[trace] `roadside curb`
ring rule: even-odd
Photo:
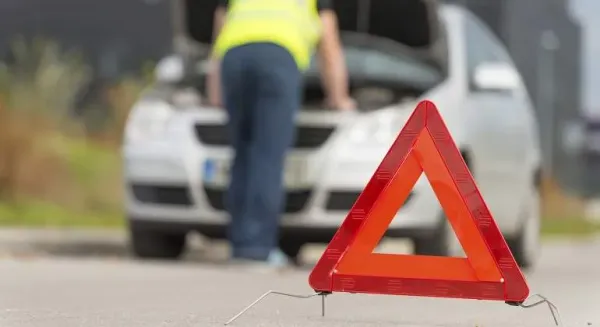
[[[122,229],[112,230],[108,229],[38,228],[0,228],[0,256],[9,256],[62,255],[81,257],[91,256],[130,257],[127,231]],[[586,237],[553,237],[542,240],[545,245],[551,247],[568,244],[574,246],[594,244],[600,245],[600,237],[595,235]],[[197,249],[210,257],[215,256],[224,256],[227,251],[214,243],[205,243],[202,239],[197,237],[189,239],[189,249]],[[208,253],[202,251],[210,244]],[[393,248],[391,252],[397,252]]]
[[[128,251],[127,236],[126,232],[122,230],[71,229],[38,229],[16,228],[2,228],[0,231],[0,252],[5,254],[9,253],[38,252],[52,252],[61,249],[63,250],[68,248],[70,252],[95,252],[94,248],[107,252],[112,252],[124,254]]]
[[[127,231],[122,229],[105,229],[41,228],[0,228],[0,256],[6,257],[19,256],[33,256],[42,255],[76,257],[131,257],[128,235]],[[208,244],[198,237],[188,237],[188,252],[202,254],[204,246]],[[224,252],[217,246],[210,249],[218,253]]]

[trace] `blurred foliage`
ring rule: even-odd
[[[150,81],[147,70],[138,76],[129,76],[108,88],[104,95],[103,108],[88,108],[81,117],[74,114],[77,98],[85,89],[92,77],[92,69],[78,52],[64,50],[57,43],[39,38],[29,42],[18,38],[12,45],[10,62],[0,62],[0,224],[37,225],[114,225],[121,221],[121,207],[122,195],[119,148],[129,110],[141,91]]]
[[[546,218],[542,226],[542,234],[547,237],[571,235],[569,236],[595,236],[600,231],[600,227],[597,223],[591,222],[579,216],[567,216],[560,219]]]
[[[81,92],[81,88],[89,82],[92,76],[90,67],[85,64],[82,56],[75,51],[62,51],[56,43],[42,39],[36,39],[31,42],[27,42],[23,39],[17,39],[12,45],[11,62],[0,64],[0,95],[7,110],[20,111],[24,114],[40,116],[44,119],[48,119],[54,122],[61,122],[68,119],[69,115],[77,96]]]
[[[562,220],[569,216],[570,218],[567,219],[573,219],[572,217],[582,217],[585,215],[585,211],[586,201],[580,197],[567,192],[562,188],[560,186],[553,176],[548,175],[543,177],[542,182],[542,195],[543,199],[542,210],[543,215],[549,220]]]

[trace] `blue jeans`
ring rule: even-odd
[[[221,73],[224,104],[229,116],[229,134],[235,153],[231,171],[231,179],[227,199],[227,206],[231,219],[228,232],[233,257],[257,260],[266,260],[270,252],[277,247],[279,239],[279,222],[285,199],[283,177],[285,156],[295,137],[295,115],[301,104],[301,86],[302,77],[292,56],[286,49],[270,43],[252,43],[231,49],[225,55],[222,61]]]

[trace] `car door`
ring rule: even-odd
[[[514,66],[509,56],[500,42],[488,28],[478,19],[473,15],[467,15],[465,21],[466,47],[469,90],[468,103],[474,121],[472,149],[474,153],[476,164],[475,176],[488,205],[500,223],[513,220],[518,214],[520,200],[524,194],[525,167],[527,155],[526,136],[527,122],[524,116],[527,112],[525,105],[526,93],[518,90],[509,92],[483,89],[479,89],[474,86],[473,79],[474,72],[479,65],[487,63],[500,63]]]

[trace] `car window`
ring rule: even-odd
[[[467,64],[470,77],[476,66],[485,62],[496,62],[511,63],[510,58],[502,46],[500,41],[487,26],[478,19],[475,15],[470,14],[466,16],[465,26],[466,32],[466,42]]]
[[[426,63],[408,55],[389,54],[382,51],[370,48],[353,46],[345,46],[344,51],[350,79],[363,79],[378,80],[382,82],[404,84],[408,83],[420,86],[430,86],[438,83],[442,78],[441,73],[435,68]],[[311,66],[307,72],[308,75],[312,75],[319,74],[317,60],[313,60]]]

